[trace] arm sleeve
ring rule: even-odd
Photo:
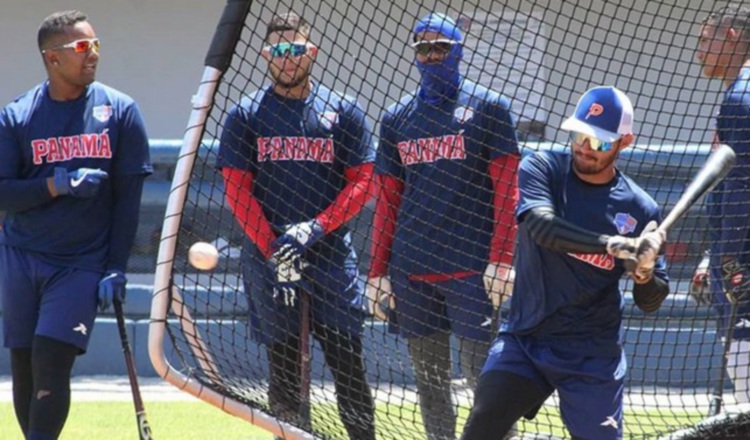
[[[37,207],[54,199],[48,190],[46,177],[28,180],[4,179],[0,179],[0,211],[15,212],[22,212]]]
[[[518,176],[519,196],[517,221],[526,228],[534,241],[541,246],[560,252],[586,253],[597,254],[606,253],[606,244],[609,236],[591,232],[563,219],[556,214],[555,203],[555,198],[552,192],[554,186],[555,176],[559,176],[562,172],[559,165],[544,153],[533,153],[523,158],[519,167]]]
[[[376,158],[376,179],[375,210],[373,221],[371,248],[371,263],[369,273],[369,277],[379,277],[387,274],[396,227],[397,215],[401,204],[404,185],[402,178],[403,169],[395,142],[395,136],[391,128],[392,118],[391,108],[384,113],[381,121],[379,141]]]
[[[114,201],[110,234],[110,244],[107,270],[118,270],[125,272],[136,234],[138,225],[139,213],[143,184],[146,176],[142,174],[131,174],[113,178],[112,183],[113,187]]]
[[[5,108],[0,114],[0,150],[2,154],[2,160],[0,160],[0,210],[10,212],[21,212],[54,200],[47,187],[46,178],[40,178],[23,180],[18,178],[22,165],[21,149],[14,133],[14,124],[8,112]]]
[[[594,254],[602,254],[607,253],[606,246],[609,236],[591,232],[558,217],[552,208],[539,206],[531,209],[522,214],[520,221],[524,223],[532,238],[538,245],[560,252],[566,252]]]
[[[371,267],[369,273],[369,277],[378,277],[386,275],[391,254],[391,249],[396,226],[397,215],[401,201],[404,186],[402,181],[392,176],[384,175],[377,175],[375,212],[373,222],[371,249]]]
[[[514,247],[517,230],[517,226],[514,215],[518,198],[518,192],[516,171],[519,163],[518,155],[508,154],[497,158],[490,163],[489,172],[494,188],[493,206],[494,210],[494,225],[490,248],[489,261],[493,263],[501,263],[512,264]]]
[[[669,287],[668,282],[657,276],[655,276],[648,283],[642,284],[634,284],[633,292],[633,296],[636,306],[643,311],[649,313],[657,310],[661,305],[669,293]]]
[[[360,212],[366,203],[372,196],[374,184],[373,179],[374,163],[368,163],[347,169],[345,172],[347,183],[331,205],[320,214],[316,218],[322,226],[326,234],[327,234],[337,229]]]
[[[138,106],[134,101],[126,107],[120,129],[120,136],[118,141],[119,147],[114,159],[112,171],[110,174],[114,177],[132,174],[142,174],[149,175],[153,173],[153,167],[150,160],[150,153],[149,142],[143,118]]]
[[[275,239],[275,235],[259,203],[252,193],[253,181],[253,174],[247,171],[239,170],[234,168],[224,167],[222,171],[225,187],[225,197],[237,221],[251,241],[256,244],[261,253],[268,259],[270,255],[271,242]]]

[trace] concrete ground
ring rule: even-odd
[[[72,400],[77,402],[86,401],[132,401],[129,382],[127,376],[82,376],[72,378]],[[182,401],[197,400],[196,398],[178,389],[160,378],[139,378],[139,385],[144,402],[155,401]],[[10,376],[0,376],[0,402],[12,402],[12,384]]]
[[[77,401],[128,401],[132,400],[128,376],[113,376],[97,375],[95,376],[77,376],[72,379],[72,400]],[[626,406],[638,408],[670,407],[695,408],[707,407],[711,394],[706,390],[702,392],[691,390],[682,395],[656,389],[638,390],[630,389],[630,393],[624,397]],[[144,401],[197,401],[198,399],[174,386],[160,378],[139,377],[139,386]],[[415,393],[402,387],[390,385],[381,387],[375,390],[376,401],[396,401],[412,403],[417,402]],[[464,380],[455,380],[453,384],[454,399],[462,405],[469,405],[472,399],[472,393],[467,389]],[[12,384],[10,376],[0,376],[0,402],[12,402]],[[332,384],[326,384],[321,387],[319,383],[313,396],[313,400],[326,401],[333,401],[334,397]],[[730,391],[725,396],[725,404],[731,406],[737,405]],[[546,404],[555,404],[556,397],[552,396]]]

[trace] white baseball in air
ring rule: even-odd
[[[211,244],[204,242],[195,242],[190,248],[188,252],[188,258],[191,265],[197,269],[206,271],[213,269],[218,265],[219,255],[217,248]]]

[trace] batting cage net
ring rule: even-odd
[[[495,308],[485,291],[504,293],[516,235],[512,201],[516,157],[544,150],[568,151],[568,133],[560,128],[584,92],[595,86],[615,86],[633,100],[635,144],[621,152],[617,164],[668,213],[710,154],[723,82],[704,78],[696,56],[702,22],[722,4],[703,0],[497,0],[381,2],[372,0],[228,1],[212,41],[172,183],[157,264],[149,347],[156,370],[177,386],[282,438],[369,439],[452,439],[460,437],[473,403],[475,381],[499,325],[507,321],[510,300]],[[623,430],[624,439],[750,438],[750,424],[741,404],[748,402],[748,351],[724,324],[707,279],[692,280],[710,245],[703,198],[669,230],[665,249],[671,293],[657,312],[644,313],[634,304],[630,279],[623,276],[623,345],[627,358],[622,426],[607,417],[596,424]],[[512,434],[522,438],[573,438],[562,420],[580,420],[589,411],[585,401],[564,402],[555,391],[531,419],[521,418]],[[191,266],[188,249],[196,242],[207,242],[219,251],[218,265],[212,268],[210,252]],[[621,234],[632,233],[634,219],[626,214],[613,220]],[[612,259],[588,257],[581,262],[608,271]],[[497,269],[498,284],[485,285],[486,266]],[[376,319],[366,294],[369,282],[377,313],[390,320]],[[537,267],[526,279],[557,268]],[[741,302],[734,316],[743,324]],[[445,90],[453,99],[433,99]],[[281,90],[304,91],[283,97]]]

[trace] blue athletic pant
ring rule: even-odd
[[[491,372],[499,371],[511,373],[525,379],[545,396],[550,396],[555,389],[559,392],[561,416],[571,435],[578,440],[621,440],[623,433],[623,403],[624,377],[627,367],[624,353],[617,357],[592,357],[566,351],[566,346],[551,346],[536,342],[533,337],[502,334],[492,343],[477,390],[482,386],[482,378]],[[496,404],[502,406],[514,406],[514,399],[508,397],[510,389],[497,389]]]
[[[8,246],[0,246],[0,299],[2,300],[4,341],[4,346],[8,348],[31,348],[34,335],[44,336],[71,344],[79,348],[81,353],[86,351],[96,315],[98,283],[103,275],[97,272],[57,266],[46,263],[33,253],[27,252]]]

